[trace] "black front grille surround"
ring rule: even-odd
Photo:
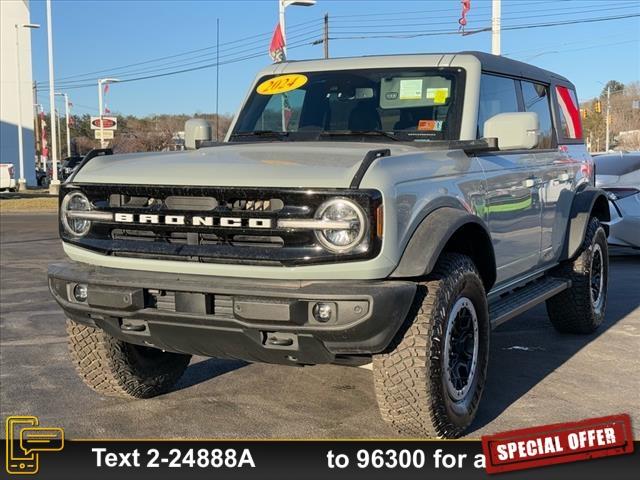
[[[102,212],[158,215],[162,218],[167,215],[184,216],[186,225],[124,223],[103,220],[93,221],[88,235],[79,238],[70,236],[60,224],[60,235],[65,242],[103,254],[135,258],[143,258],[213,263],[286,266],[361,260],[375,257],[380,251],[382,238],[377,236],[377,209],[381,207],[382,197],[378,190],[230,187],[205,187],[87,184],[71,184],[63,185],[60,194],[60,202],[68,192],[80,191],[86,195],[95,210]],[[338,197],[347,198],[362,207],[369,221],[368,232],[362,244],[351,252],[338,254],[327,251],[319,245],[313,230],[293,230],[276,227],[279,219],[312,219],[318,207],[327,200]],[[242,218],[242,227],[193,226],[188,223],[195,216]],[[272,219],[272,228],[248,228],[248,219]]]

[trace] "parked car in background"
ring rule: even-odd
[[[594,158],[596,169],[596,185],[606,191],[609,201],[611,222],[607,222],[609,226],[609,235],[608,240],[611,245],[627,246],[640,249],[640,152],[616,152],[600,155]]]
[[[60,180],[66,180],[73,172],[83,159],[83,156],[71,156],[66,158],[62,161],[61,172],[61,176]]]
[[[16,187],[16,182],[14,176],[14,168],[13,164],[5,163],[0,163],[0,191],[4,191],[6,190],[11,191],[15,191]]]

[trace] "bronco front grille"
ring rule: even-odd
[[[80,238],[70,237],[62,227],[60,233],[65,242],[105,254],[128,257],[189,261],[267,265],[287,265],[364,259],[373,257],[379,252],[381,240],[376,234],[376,209],[381,205],[381,194],[374,190],[356,190],[338,189],[328,190],[144,186],[128,185],[68,184],[61,189],[61,199],[72,190],[80,190],[87,196],[96,211],[124,215],[134,214],[138,219],[145,217],[146,223],[125,224],[107,220],[93,220],[89,234]],[[295,230],[276,227],[279,219],[312,219],[317,208],[328,199],[336,196],[347,197],[356,202],[367,212],[370,224],[368,238],[357,251],[338,255],[328,252],[319,245],[312,230]]]

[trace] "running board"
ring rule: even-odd
[[[551,277],[543,277],[513,291],[504,294],[497,299],[491,302],[489,306],[489,311],[491,327],[495,328],[503,323],[543,302],[570,287],[572,283],[568,280],[564,280]]]

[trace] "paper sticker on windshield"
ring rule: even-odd
[[[442,131],[443,121],[427,120],[419,120],[417,131]]]
[[[422,91],[423,79],[401,79],[400,81],[399,96],[400,100],[418,100],[422,98]]]
[[[289,74],[275,77],[267,80],[259,84],[256,90],[257,93],[263,95],[273,95],[290,91],[300,88],[307,83],[308,77],[301,74]]]
[[[426,97],[428,99],[433,99],[434,104],[444,104],[449,95],[449,88],[427,88]]]

